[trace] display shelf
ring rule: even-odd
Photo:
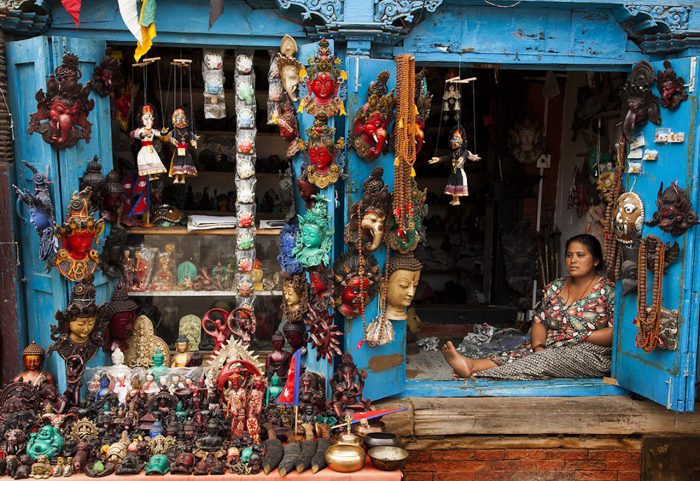
[[[176,226],[178,227],[157,228],[133,227],[128,229],[128,234],[132,235],[165,235],[188,236],[211,236],[215,235],[222,236],[227,236],[236,235],[238,229],[232,228],[198,230],[190,231],[184,226]],[[281,229],[263,229],[257,228],[255,234],[260,235],[276,236],[280,234]]]
[[[237,291],[223,291],[219,290],[213,291],[206,291],[185,290],[181,291],[137,291],[129,292],[128,295],[132,297],[217,297],[230,296],[232,297],[237,295]],[[272,290],[274,291],[256,291],[254,296],[281,296],[283,291]]]

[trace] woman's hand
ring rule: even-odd
[[[612,339],[613,327],[607,327],[591,332],[590,334],[586,339],[586,341],[592,344],[608,347],[612,345]]]

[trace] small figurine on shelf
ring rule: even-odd
[[[266,358],[265,373],[269,380],[275,373],[283,382],[286,382],[286,378],[292,356],[290,352],[283,349],[285,339],[281,334],[275,333],[272,337],[272,352],[269,353]]]
[[[13,378],[13,382],[24,382],[32,384],[34,386],[39,386],[45,383],[54,385],[54,379],[51,373],[42,369],[46,355],[44,349],[33,341],[24,349],[22,358],[26,370]]]
[[[206,312],[202,320],[202,328],[204,332],[213,338],[215,342],[213,352],[217,352],[228,339],[231,335],[231,331],[230,327],[226,321],[230,313],[220,308],[214,308]]]
[[[164,365],[165,359],[165,355],[158,346],[152,356],[153,366],[150,370],[154,377],[154,379],[157,383],[161,377],[167,376],[168,372],[168,367]]]
[[[475,162],[481,159],[478,155],[474,154],[467,149],[467,143],[464,130],[459,126],[452,130],[450,138],[450,143],[451,155],[442,157],[432,157],[429,161],[430,165],[440,162],[450,160],[452,165],[452,170],[445,188],[444,193],[453,197],[449,205],[460,205],[459,197],[469,195],[468,189],[467,178],[464,168],[466,160]]]
[[[157,270],[153,277],[152,284],[152,289],[156,291],[169,291],[173,290],[175,283],[175,277],[173,271],[173,256],[168,251],[159,253],[158,258],[158,265]]]
[[[137,163],[139,176],[147,176],[152,180],[157,179],[158,175],[166,172],[166,169],[153,145],[155,139],[161,137],[161,133],[156,129],[154,129],[154,113],[152,105],[143,105],[141,113],[141,122],[142,126],[136,129],[131,132],[131,138],[139,140],[141,145],[137,158]]]
[[[191,129],[186,115],[183,109],[179,108],[174,111],[172,118],[172,129],[167,136],[169,140],[175,147],[171,164],[169,175],[174,178],[173,183],[185,183],[185,178],[199,175],[189,148],[197,149],[197,137]]]
[[[252,277],[254,282],[254,287],[255,291],[264,291],[263,281],[264,275],[262,263],[259,258],[255,258],[253,265]]]
[[[185,336],[179,336],[175,343],[176,352],[172,359],[170,367],[188,367],[192,360],[192,354],[189,349],[190,345],[189,339]]]
[[[334,374],[330,382],[333,393],[333,410],[338,418],[342,418],[347,414],[352,414],[369,409],[371,401],[362,398],[362,393],[367,375],[365,370],[357,368],[350,353],[343,353],[340,365]]]

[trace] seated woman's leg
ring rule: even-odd
[[[498,365],[489,359],[475,359],[464,356],[458,352],[451,341],[448,341],[442,348],[443,355],[448,364],[452,367],[453,371],[460,377],[466,378],[471,376],[473,373],[496,367]]]

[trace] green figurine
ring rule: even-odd
[[[190,261],[184,261],[178,266],[177,270],[178,286],[185,289],[190,289],[194,280],[197,276],[197,268],[195,264]]]
[[[26,451],[29,456],[32,460],[36,460],[38,456],[44,455],[51,460],[62,451],[65,444],[64,439],[57,428],[50,425],[45,425],[37,432],[31,433],[27,444]]]
[[[271,400],[274,403],[279,396],[283,390],[280,379],[276,372],[272,374],[270,381],[270,385],[267,389],[265,399],[265,406],[269,405]]]
[[[296,239],[295,247],[292,251],[292,255],[303,267],[307,268],[317,266],[322,263],[328,266],[330,259],[329,255],[332,244],[334,232],[334,228],[330,223],[330,217],[328,213],[327,200],[320,196],[315,196],[316,201],[312,207],[307,211],[305,215],[298,215],[299,221],[299,233]]]
[[[169,460],[167,456],[163,454],[154,454],[150,459],[145,469],[145,474],[148,475],[154,474],[163,475],[167,474],[170,470],[170,464]]]
[[[168,368],[164,364],[165,358],[164,354],[160,348],[157,348],[152,356],[153,366],[150,370],[154,378],[155,383],[159,381],[160,377],[167,376],[168,372]]]

